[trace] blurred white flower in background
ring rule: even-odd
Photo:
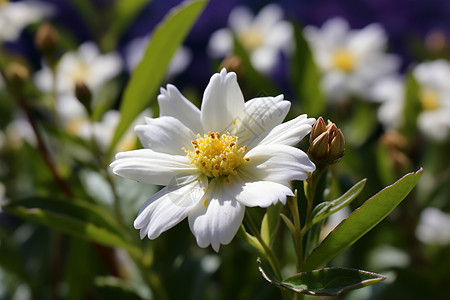
[[[381,103],[377,113],[378,119],[385,129],[389,129],[398,130],[403,124],[403,120],[404,100],[405,94],[404,79],[399,75],[395,76],[390,76],[382,79],[377,82],[371,92],[371,96],[374,101]]]
[[[141,61],[143,57],[150,38],[149,36],[145,36],[134,39],[129,43],[125,49],[125,58],[127,71],[131,73]],[[169,78],[178,74],[184,71],[191,61],[192,57],[192,52],[186,46],[181,46],[176,52],[172,58],[167,70],[166,74],[166,78]]]
[[[119,74],[122,69],[122,61],[119,55],[116,53],[101,54],[97,46],[92,42],[85,42],[80,46],[76,52],[67,52],[61,58],[57,66],[56,75],[57,92],[61,94],[66,93],[73,95],[76,82],[81,81],[85,83],[94,93],[107,82]],[[38,87],[45,92],[50,92],[53,85],[53,78],[50,69],[44,65],[44,68],[36,73],[35,78],[35,82]]]
[[[426,244],[446,245],[450,244],[450,214],[442,212],[439,208],[429,207],[424,209],[420,216],[419,222],[416,228],[416,235],[418,239],[422,242]]]
[[[421,103],[422,109],[417,121],[419,129],[427,136],[439,141],[445,139],[448,135],[450,128],[450,63],[445,60],[441,59],[434,61],[421,63],[414,68],[413,73],[419,85],[419,98]]]
[[[350,29],[347,21],[341,18],[334,18],[325,22],[321,29],[311,26],[306,26],[304,30],[304,36],[309,43],[316,63],[322,74],[321,83],[325,93],[330,102],[338,102],[346,100],[348,97],[353,95],[368,100],[367,93],[372,87],[377,80],[394,73],[399,68],[399,60],[396,56],[385,53],[387,45],[387,37],[382,27],[377,24],[371,24],[361,29]]]
[[[36,1],[29,1],[11,2],[3,0],[0,3],[0,42],[6,41],[8,42],[15,41],[19,37],[22,30],[28,25],[39,21],[53,14],[53,9],[49,4]]]
[[[228,21],[228,28],[221,29],[213,33],[208,44],[208,51],[211,57],[218,58],[222,58],[232,53],[234,41],[232,37],[235,37],[249,53],[251,62],[254,67],[261,72],[266,73],[270,72],[279,60],[280,51],[288,52],[292,48],[293,30],[292,25],[286,21],[282,21],[283,15],[282,8],[275,4],[270,4],[263,8],[256,16],[246,7],[235,7],[230,14]]]
[[[61,58],[57,66],[56,73],[56,86],[57,98],[55,106],[59,118],[62,125],[69,133],[83,137],[86,137],[86,133],[91,126],[90,120],[84,107],[75,96],[74,91],[77,82],[83,82],[91,91],[94,97],[106,83],[118,75],[122,70],[122,61],[119,55],[115,53],[101,54],[97,46],[91,42],[86,42],[79,47],[77,52],[67,52]],[[34,79],[35,83],[43,92],[50,93],[53,87],[55,78],[54,78],[50,69],[46,65],[44,68],[36,73]],[[111,134],[110,133],[103,132],[96,135],[103,146],[105,137]],[[115,127],[111,127],[109,131],[115,130]],[[95,127],[104,128],[101,126],[93,125]]]

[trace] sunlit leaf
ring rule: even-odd
[[[207,2],[206,0],[198,0],[196,1],[184,2],[173,9],[169,13],[154,31],[150,40],[143,58],[133,73],[125,90],[120,109],[121,115],[121,119],[115,131],[114,136],[109,149],[109,154],[135,118],[156,99],[156,94],[165,74],[172,57],[185,38],[191,28],[204,8]]]
[[[323,202],[317,205],[314,209],[312,213],[313,219],[312,223],[314,224],[322,220],[343,208],[349,204],[360,194],[364,187],[367,180],[364,179],[356,184],[340,197],[334,200],[330,201]]]
[[[414,173],[409,173],[393,184],[385,188],[364,203],[347,218],[343,221],[318,245],[307,259],[304,266],[304,270],[312,270],[321,267],[334,257],[354,243],[376,225],[380,222],[407,196],[417,183],[422,174],[423,170],[421,169]]]

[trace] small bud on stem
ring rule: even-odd
[[[336,125],[329,120],[327,126],[321,116],[315,123],[310,134],[310,146],[307,153],[311,160],[319,166],[324,166],[336,163],[344,155],[345,149],[345,142],[344,137],[340,129],[336,127]]]

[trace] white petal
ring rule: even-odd
[[[254,146],[266,136],[271,130],[282,122],[286,116],[290,108],[290,102],[283,100],[283,94],[276,97],[263,97],[251,99],[245,103],[245,118],[237,134],[239,138],[239,143],[241,146],[246,145],[250,148]]]
[[[278,5],[273,3],[268,5],[267,5],[261,9],[255,18],[253,24],[256,28],[260,28],[266,32],[268,31],[276,25],[283,17],[283,13],[282,8]]]
[[[292,196],[294,195],[291,189],[287,186],[280,183],[268,181],[261,181],[247,177],[243,174],[239,174],[236,176],[229,176],[227,181],[224,180],[223,184],[225,193],[232,199],[236,199],[242,204],[249,207],[253,207],[257,206],[265,208],[280,201],[284,204],[286,203],[286,196]]]
[[[338,103],[344,101],[348,97],[349,91],[348,85],[349,77],[342,72],[337,71],[332,71],[327,73],[322,77],[321,82],[322,87],[325,92],[326,96],[330,102]]]
[[[179,120],[189,128],[193,130],[196,133],[203,133],[204,131],[201,122],[200,110],[180,93],[180,91],[174,86],[169,84],[166,89],[161,88],[161,93],[158,97],[158,101],[160,110],[160,116],[170,116],[175,118]]]
[[[242,172],[252,178],[255,178],[262,181],[272,181],[287,184],[288,181],[297,180],[307,180],[307,172],[311,172],[315,170],[315,165],[311,162],[306,154],[301,150],[294,147],[283,145],[262,145],[254,148],[247,153],[246,157],[250,159],[250,160],[239,168],[239,172]]]
[[[233,47],[233,37],[232,32],[228,29],[221,29],[214,32],[211,37],[208,44],[208,53],[211,57],[216,58],[222,58],[229,54]]]
[[[238,34],[244,30],[250,27],[252,22],[253,22],[254,17],[252,13],[247,7],[243,6],[236,6],[231,12],[229,16],[228,22],[228,26],[236,33]]]
[[[210,245],[218,253],[221,244],[229,244],[237,232],[242,222],[245,211],[245,207],[234,199],[230,199],[224,192],[221,180],[213,180],[209,185],[206,193],[201,200],[188,216],[190,228],[196,239],[199,246],[204,248]]]
[[[186,180],[192,179],[192,176],[197,177],[199,172],[197,168],[190,164],[190,159],[186,156],[172,155],[153,151],[149,149],[141,149],[124,152],[119,152],[116,156],[116,160],[109,165],[112,167],[114,173],[123,177],[145,183],[159,185],[168,185],[174,182],[179,183]]]
[[[186,155],[182,148],[190,149],[191,141],[196,140],[196,135],[187,127],[177,119],[169,116],[163,116],[159,118],[146,118],[146,125],[138,125],[135,127],[135,131],[139,138],[144,148],[147,148],[157,152],[161,152],[174,155]]]
[[[166,187],[147,200],[142,207],[134,223],[134,227],[140,230],[140,236],[142,240],[146,235],[150,239],[155,239],[163,232],[174,226],[184,219],[201,199],[208,184],[206,177],[202,176],[201,177],[187,184],[180,186],[170,186]]]
[[[271,47],[260,47],[252,52],[250,56],[251,61],[253,66],[259,71],[266,74],[270,72],[273,69],[277,62],[279,58],[279,52],[277,48]]]
[[[204,128],[209,131],[222,133],[229,132],[233,134],[237,125],[244,118],[244,98],[240,88],[237,82],[236,75],[234,72],[227,73],[226,69],[223,69],[218,75],[217,73],[212,76],[208,85],[205,90],[202,103],[201,112],[201,118]]]
[[[279,125],[274,128],[268,134],[258,145],[280,144],[284,145],[293,146],[299,142],[310,132],[315,121],[315,118],[307,118],[307,114],[303,114],[294,119]]]

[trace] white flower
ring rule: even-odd
[[[77,52],[68,52],[63,55],[57,66],[56,75],[56,90],[58,94],[57,98],[56,107],[57,113],[64,127],[72,134],[79,135],[81,129],[89,123],[89,118],[83,106],[75,97],[74,93],[76,82],[81,81],[87,85],[94,95],[110,80],[119,74],[122,69],[122,62],[120,56],[116,53],[101,54],[97,46],[91,42],[86,42],[80,46]],[[44,68],[36,73],[34,77],[35,84],[43,91],[49,93],[52,89],[55,80],[49,68],[45,65]]]
[[[416,228],[416,235],[419,240],[424,243],[429,244],[447,245],[450,244],[450,214],[442,212],[440,209],[430,207],[427,208],[421,213],[419,222]]]
[[[419,97],[422,107],[422,111],[417,120],[419,129],[427,136],[439,141],[445,139],[448,135],[450,128],[450,62],[441,59],[439,60],[419,64],[414,68],[413,73],[420,86]]]
[[[111,165],[115,174],[148,184],[167,186],[148,199],[141,209],[134,223],[135,228],[140,230],[140,236],[155,239],[163,232],[174,226],[187,217],[190,227],[200,247],[212,246],[217,252],[221,244],[228,244],[234,237],[244,217],[245,207],[267,207],[280,201],[285,204],[286,196],[293,195],[288,181],[305,180],[308,173],[316,168],[304,152],[294,147],[310,131],[315,120],[303,115],[281,125],[290,108],[290,102],[283,100],[283,96],[255,98],[245,102],[236,78],[236,74],[223,69],[220,73],[213,75],[204,93],[201,111],[182,95],[175,86],[169,85],[159,94],[160,118],[146,118],[146,125],[136,126],[135,130],[145,149],[118,153],[115,160]]]
[[[381,102],[377,115],[378,119],[386,129],[391,129],[398,130],[403,125],[403,121],[404,99],[405,95],[404,80],[399,76],[391,76],[379,80],[374,86],[373,90],[371,91],[373,100],[377,102]]]
[[[34,1],[26,1],[16,2],[0,1],[0,42],[5,41],[11,42],[18,39],[23,28],[32,23],[37,22],[49,16],[53,13],[52,7],[45,3]]]
[[[266,73],[271,71],[279,60],[279,55],[280,51],[289,51],[292,46],[291,42],[293,34],[292,26],[287,22],[282,20],[283,16],[282,8],[275,4],[270,4],[265,7],[254,17],[251,11],[245,7],[237,7],[233,9],[229,17],[228,22],[229,28],[220,29],[212,35],[208,45],[208,50],[211,56],[215,58],[222,58],[230,54],[233,50],[233,37],[234,35],[249,53],[251,61],[254,67],[261,72]]]
[[[348,23],[343,18],[333,18],[324,23],[321,29],[310,26],[305,27],[304,32],[305,37],[309,43],[316,63],[319,69],[322,73],[322,85],[327,97],[330,101],[337,102],[345,100],[351,95],[355,95],[367,99],[367,91],[371,88],[375,81],[396,71],[399,65],[399,59],[395,56],[384,53],[387,43],[387,38],[385,33],[381,26],[377,24],[371,24],[359,30],[350,30]]]
[[[79,47],[77,52],[68,52],[63,55],[57,67],[57,92],[62,93],[73,94],[76,82],[81,81],[85,83],[94,93],[96,91],[107,82],[119,74],[122,68],[122,62],[120,56],[116,53],[101,54],[97,46],[91,42],[85,42]],[[42,70],[38,71],[35,77],[35,83],[40,89],[46,92],[52,91],[53,79],[50,69],[46,66]]]
[[[141,61],[143,57],[148,43],[150,38],[149,36],[146,36],[134,39],[127,45],[125,51],[125,55],[127,70],[131,73]],[[192,58],[192,53],[187,47],[181,46],[175,53],[170,63],[169,64],[166,77],[169,78],[178,74],[184,71],[189,64]]]

